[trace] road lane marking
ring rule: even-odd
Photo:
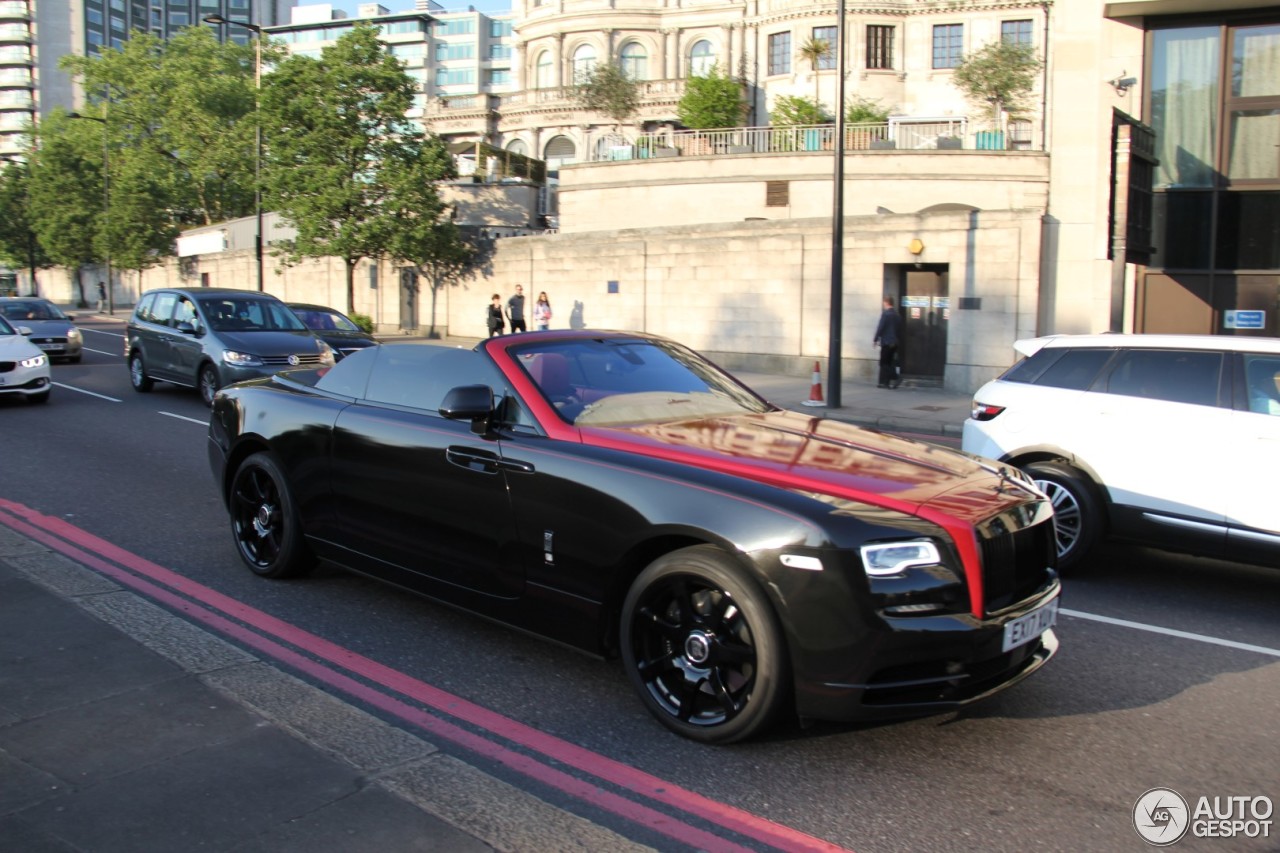
[[[93,332],[101,334],[108,335],[120,338],[125,337],[122,333],[82,327],[81,332]]]
[[[42,543],[65,556],[159,602],[335,689],[383,710],[415,726],[575,798],[685,844],[716,853],[746,853],[748,848],[651,806],[606,789],[587,778],[576,777],[553,765],[560,764],[786,853],[847,853],[845,848],[732,805],[715,800],[497,713],[359,654],[151,562],[71,524],[0,497],[0,524]],[[497,742],[498,738],[520,745],[551,759],[547,763]],[[431,710],[460,720],[479,730],[475,732],[433,714]],[[394,694],[416,701],[421,707],[408,704]]]
[[[53,382],[52,384],[58,387],[77,392],[109,401],[119,403],[123,400],[79,388],[59,382]]]
[[[104,355],[106,356],[124,358],[119,351],[106,351],[98,350],[85,346],[81,348],[86,351]]]
[[[200,420],[177,414],[163,411],[157,412],[162,415],[191,422],[203,426],[208,426],[208,420]]]
[[[1201,642],[1280,658],[1280,649],[1276,649],[1167,628],[1068,609],[1060,607],[1059,614],[1158,634]]]

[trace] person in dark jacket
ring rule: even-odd
[[[883,310],[876,329],[873,343],[880,348],[880,362],[878,388],[897,388],[901,381],[896,370],[896,356],[900,340],[901,326],[901,318],[894,306],[892,298],[886,296],[883,300]]]
[[[501,300],[501,295],[494,293],[491,298],[491,302],[487,309],[487,326],[490,337],[503,334],[505,325]]]

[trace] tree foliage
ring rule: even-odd
[[[677,113],[680,122],[687,128],[698,129],[727,128],[740,126],[747,109],[743,94],[743,86],[738,80],[722,73],[718,66],[713,66],[706,75],[693,75],[685,81],[684,92],[678,104]]]
[[[581,108],[609,116],[617,126],[627,122],[639,112],[640,102],[639,84],[633,80],[616,64],[607,62],[595,64],[575,88],[575,100]]]
[[[29,168],[25,162],[6,162],[0,174],[0,260],[10,266],[28,268],[32,277],[31,286],[34,292],[36,270],[50,266],[51,262],[39,241],[29,212]]]
[[[881,104],[878,100],[858,97],[847,105],[845,119],[848,124],[883,123],[888,122],[889,108]]]
[[[288,264],[306,257],[340,256],[346,265],[347,311],[354,311],[354,267],[363,258],[378,258],[402,249],[397,237],[405,226],[437,221],[443,210],[434,182],[453,175],[452,161],[439,137],[427,136],[405,117],[417,88],[398,61],[379,43],[376,28],[359,24],[316,58],[295,55],[278,64],[262,94],[262,121],[268,155],[264,178],[265,198],[297,232],[296,238],[279,245],[278,255]]]
[[[814,102],[820,104],[818,71],[820,62],[832,53],[832,46],[827,40],[816,38],[811,38],[798,49],[798,56],[808,62],[813,73],[815,92]]]
[[[777,98],[770,113],[771,125],[780,127],[823,124],[829,122],[830,118],[821,105],[815,100],[799,96],[782,95]]]
[[[1031,46],[1000,41],[991,43],[967,56],[955,70],[952,78],[953,82],[969,100],[982,107],[993,126],[998,126],[1003,112],[1017,113],[1025,109],[1025,100],[1034,87],[1037,72],[1043,67]]]

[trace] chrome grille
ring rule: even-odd
[[[320,354],[316,353],[308,354],[296,354],[297,366],[313,365],[322,363],[322,358]],[[265,356],[261,359],[265,365],[288,367],[293,366],[290,361],[291,356]]]

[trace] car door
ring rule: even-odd
[[[1230,428],[1221,443],[1221,464],[1227,476],[1228,519],[1232,529],[1229,538],[1229,556],[1280,564],[1280,501],[1276,497],[1276,484],[1280,482],[1280,354],[1240,354],[1238,375],[1241,380],[1236,410],[1232,412]]]
[[[1223,437],[1229,433],[1233,419],[1223,353],[1209,350],[1165,350],[1133,348],[1119,352],[1105,375],[1093,387],[1084,403],[1097,427],[1086,459],[1109,491],[1112,504],[1135,511],[1149,520],[1154,516],[1202,521],[1211,527],[1203,532],[1214,535],[1211,528],[1224,526],[1227,513],[1227,490],[1221,455]],[[1075,421],[1082,412],[1072,412]]]
[[[139,325],[139,341],[147,371],[154,378],[172,380],[176,379],[173,367],[171,345],[173,330],[169,324],[177,301],[177,293],[163,291],[157,293],[145,318]]]
[[[168,324],[168,361],[170,370],[184,383],[195,385],[196,376],[203,354],[203,343],[204,325],[193,301],[185,296],[179,295]]]
[[[364,399],[342,411],[335,425],[332,472],[338,519],[335,542],[360,556],[365,569],[419,589],[427,578],[455,587],[512,599],[523,591],[524,573],[518,555],[515,526],[506,477],[520,465],[505,458],[498,438],[473,434],[469,423],[447,420],[436,411],[446,392],[459,385],[483,384],[502,389],[501,375],[480,352],[436,346],[381,347]]]

